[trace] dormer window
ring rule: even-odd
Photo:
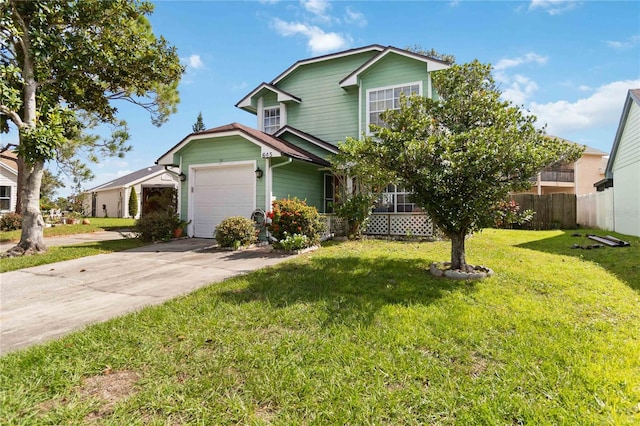
[[[263,131],[268,134],[273,134],[280,129],[280,118],[281,116],[280,111],[280,107],[273,107],[271,108],[264,108],[263,113]]]

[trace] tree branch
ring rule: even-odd
[[[25,126],[25,124],[22,120],[18,113],[12,110],[6,106],[2,104],[0,104],[0,113],[1,113],[8,116],[14,123],[18,128],[21,128]]]

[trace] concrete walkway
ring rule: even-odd
[[[61,336],[90,324],[107,320],[141,308],[148,305],[154,305],[212,283],[221,281],[227,278],[279,263],[291,257],[285,255],[273,253],[269,246],[234,252],[215,249],[212,245],[215,241],[204,239],[182,239],[119,252],[93,256],[0,274],[0,355]]]

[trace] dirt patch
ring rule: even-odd
[[[135,386],[140,377],[137,373],[130,371],[125,371],[113,372],[110,370],[105,370],[104,374],[83,379],[81,386],[77,391],[79,396],[83,399],[95,399],[100,400],[101,404],[99,408],[86,416],[85,420],[89,422],[95,421],[103,418],[113,412],[113,407],[119,402],[131,396],[137,392]]]
[[[131,371],[123,371],[115,372],[108,368],[106,368],[101,375],[89,377],[82,380],[81,385],[75,389],[75,393],[80,402],[86,402],[89,400],[97,401],[97,408],[86,416],[84,420],[87,422],[95,422],[111,414],[116,404],[121,401],[135,394],[137,391],[135,386],[140,378],[138,373]],[[68,398],[62,398],[43,402],[37,407],[45,413],[57,409],[73,402]]]
[[[488,364],[488,360],[478,353],[474,353],[471,357],[471,361],[472,361],[471,365],[470,372],[471,377],[475,379],[479,377],[487,368]]]

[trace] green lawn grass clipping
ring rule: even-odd
[[[640,239],[626,237],[632,247],[579,251],[568,248],[577,241],[567,232],[486,230],[468,240],[468,261],[493,268],[497,275],[484,281],[468,282],[432,278],[428,272],[430,262],[447,260],[451,244],[377,241],[327,243],[323,248],[279,265],[204,288],[188,296],[104,323],[51,343],[4,356],[1,360],[1,424],[275,424],[390,424],[495,425],[640,424],[640,287],[637,267]]]

